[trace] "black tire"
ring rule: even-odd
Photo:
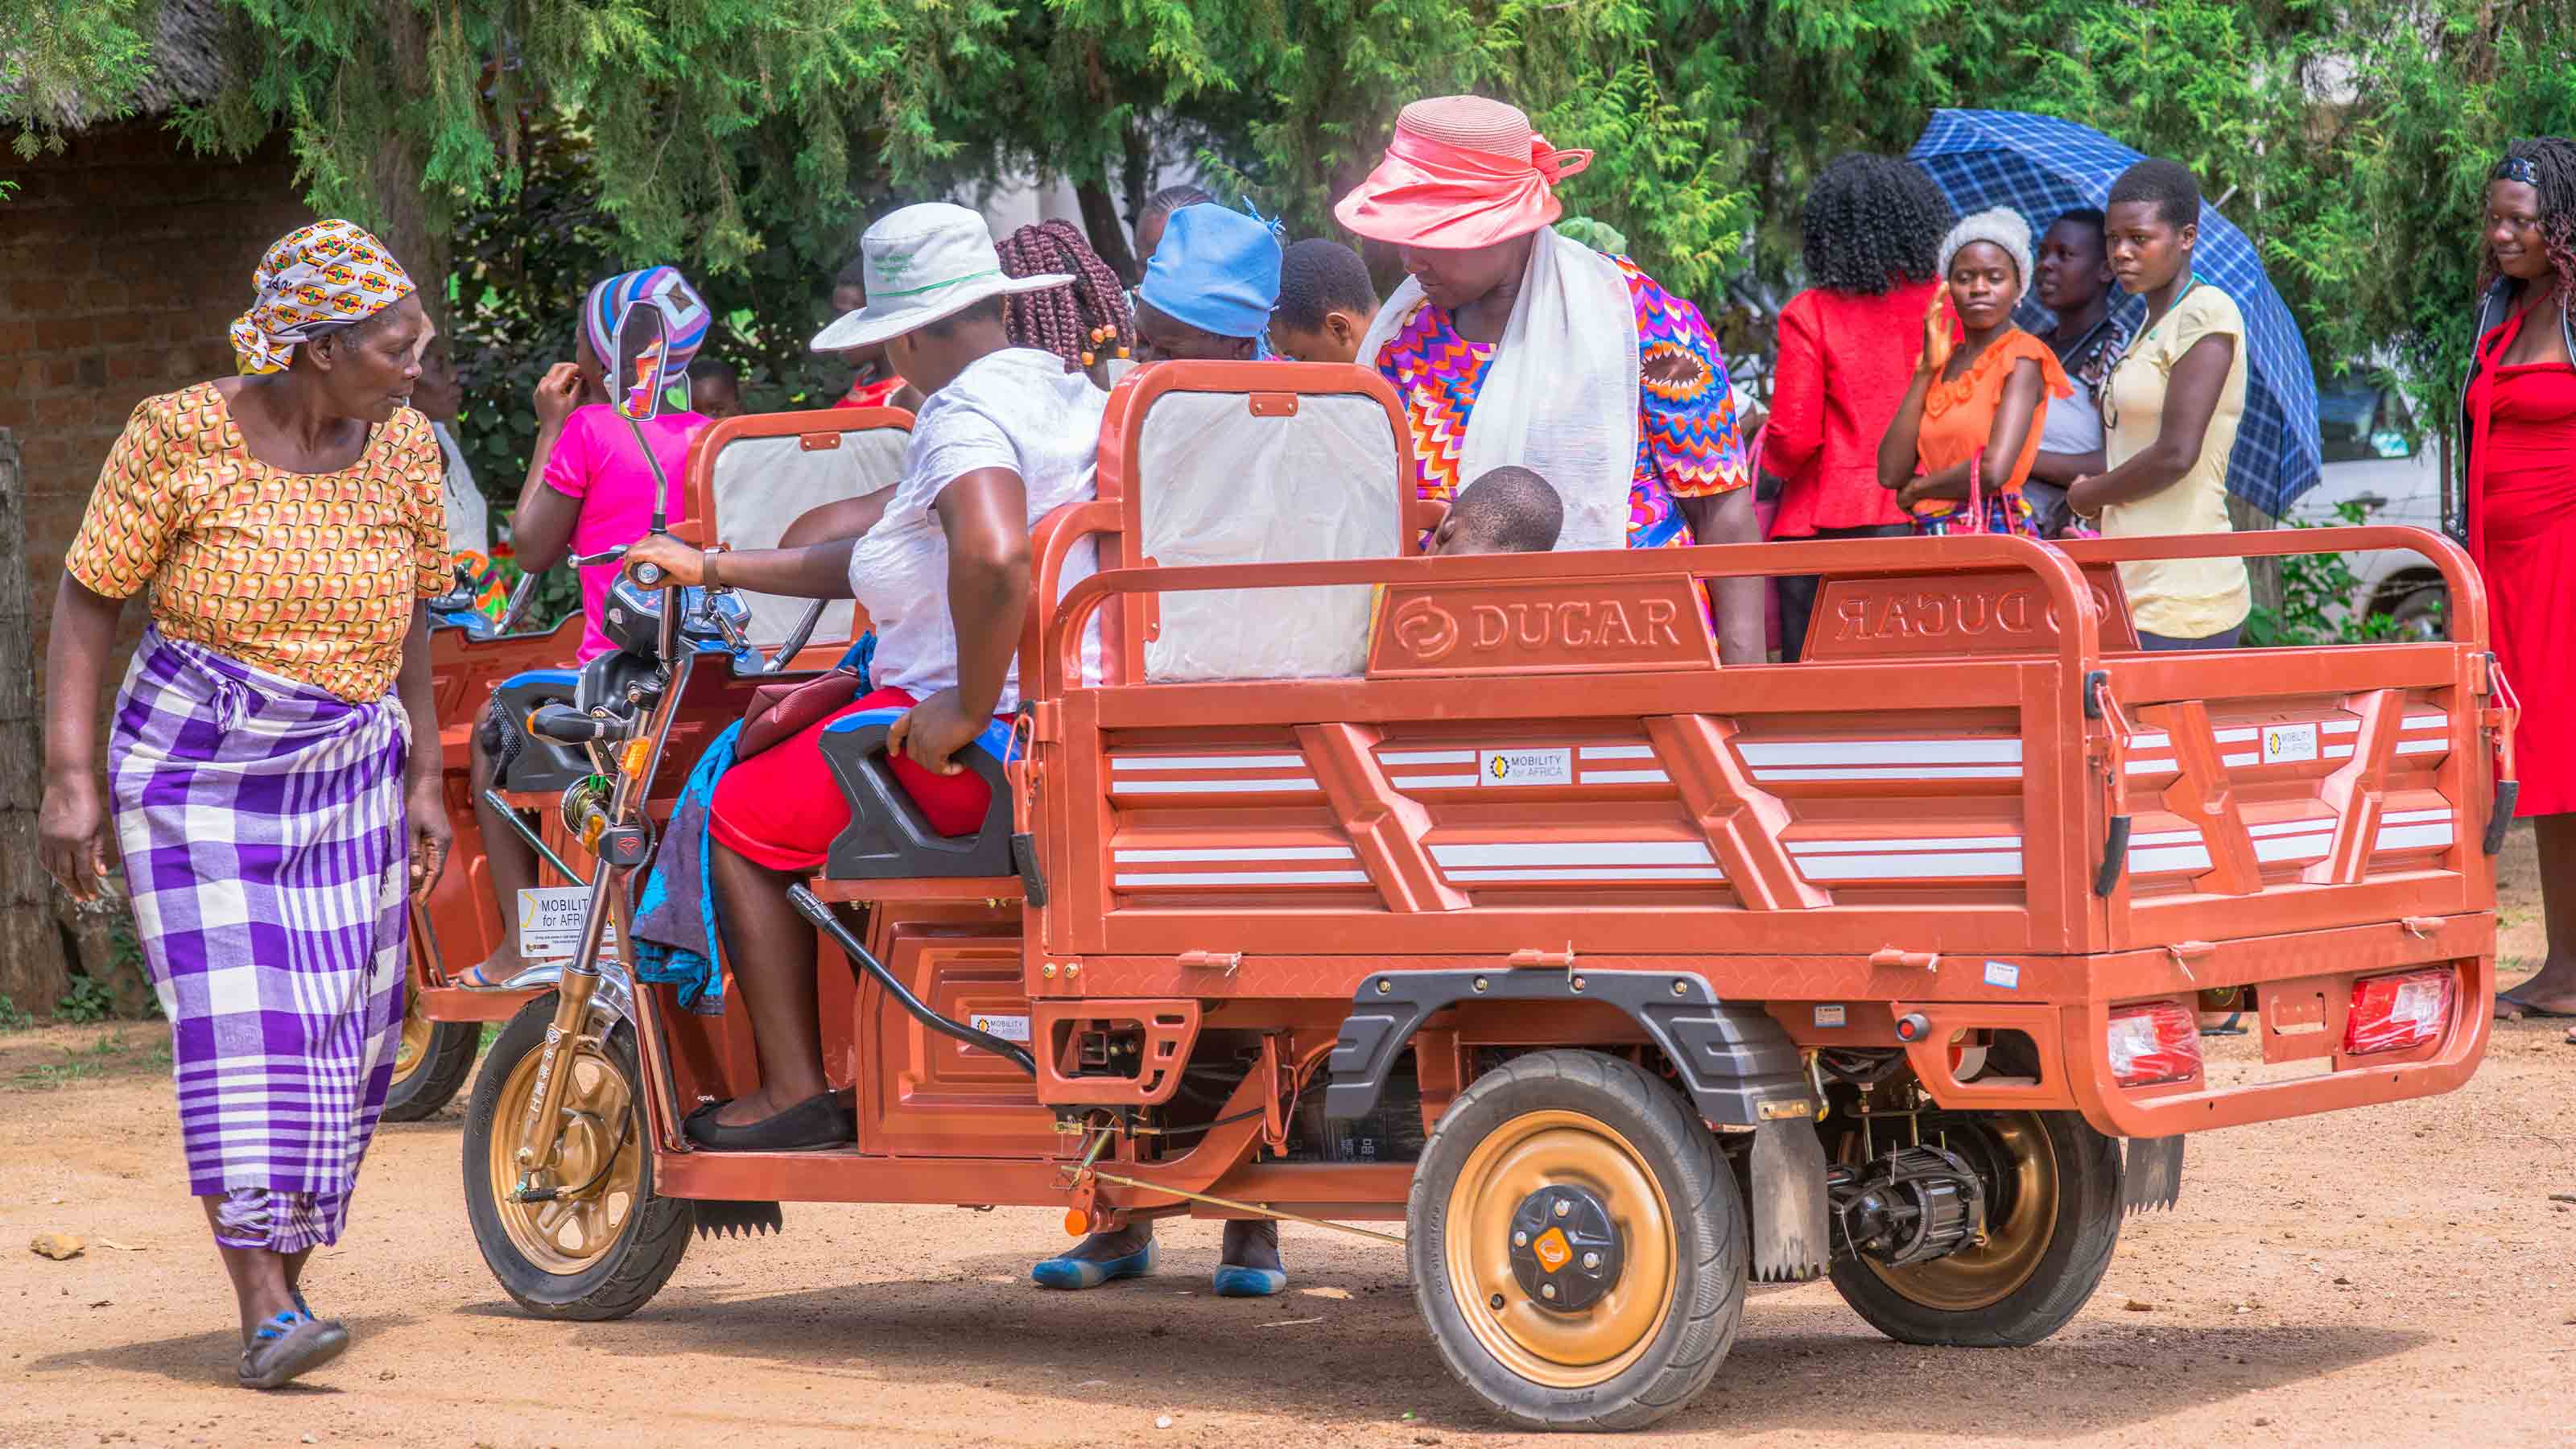
[[[1967,1131],[1985,1131],[1991,1139],[2048,1150],[2050,1188],[2026,1204],[1998,1196],[1995,1184],[1988,1182],[1989,1222],[1998,1260],[2026,1242],[2022,1231],[2045,1231],[2045,1243],[2027,1247],[2036,1259],[2016,1278],[1998,1275],[1991,1284],[1992,1301],[1974,1302],[1982,1248],[1906,1268],[1888,1269],[1847,1254],[1831,1264],[1830,1278],[1847,1303],[1869,1324],[1896,1341],[1928,1346],[2019,1347],[2043,1341],[2064,1326],[2094,1294],[2109,1265],[2123,1221],[2120,1142],[2096,1131],[2076,1113],[1953,1113],[1925,1121],[1924,1136],[1931,1139],[1938,1123],[1962,1128],[1953,1150],[1965,1146]]]
[[[472,1072],[483,1025],[478,1022],[430,1022],[428,1041],[408,1071],[399,1072],[390,1083],[381,1119],[388,1122],[409,1122],[427,1119],[442,1110],[455,1096]]]
[[[675,1270],[689,1242],[695,1216],[691,1202],[654,1196],[652,1162],[642,1119],[642,1086],[632,1026],[621,1021],[607,1034],[600,1053],[580,1059],[621,1076],[629,1109],[619,1146],[594,1155],[610,1163],[599,1175],[633,1164],[629,1203],[604,1249],[591,1249],[581,1261],[548,1266],[515,1237],[503,1214],[522,1210],[501,1200],[515,1185],[515,1178],[496,1174],[495,1122],[505,1090],[517,1095],[525,1084],[513,1085],[522,1064],[541,1054],[558,1002],[551,990],[526,1004],[506,1025],[488,1053],[469,1106],[463,1139],[463,1178],[468,1216],[483,1258],[504,1290],[525,1310],[536,1317],[596,1321],[624,1318],[651,1300]],[[573,1058],[559,1055],[559,1070],[573,1071]],[[513,1153],[520,1134],[514,1126],[507,1150]]]
[[[1422,1152],[1408,1201],[1408,1260],[1418,1306],[1449,1369],[1477,1396],[1517,1426],[1551,1430],[1626,1430],[1652,1424],[1683,1407],[1711,1381],[1738,1331],[1746,1289],[1749,1248],[1745,1213],[1732,1174],[1723,1168],[1709,1134],[1673,1091],[1631,1063],[1594,1052],[1557,1050],[1523,1055],[1478,1078],[1445,1112]],[[1474,1223],[1454,1220],[1453,1207],[1491,1228],[1493,1209],[1517,1187],[1458,1204],[1461,1176],[1474,1168],[1482,1182],[1489,1139],[1504,1153],[1521,1141],[1547,1184],[1601,1182],[1573,1156],[1562,1172],[1551,1166],[1550,1142],[1568,1142],[1644,1179],[1661,1198],[1638,1194],[1664,1229],[1647,1245],[1635,1219],[1621,1219],[1628,1271],[1642,1289],[1661,1279],[1660,1319],[1617,1354],[1581,1368],[1552,1363],[1521,1339],[1532,1327],[1543,1333],[1612,1308],[1608,1299],[1582,1315],[1549,1314],[1525,1293],[1501,1292],[1506,1306],[1495,1310],[1467,1254]],[[1654,1252],[1670,1265],[1668,1274],[1638,1276]],[[1561,1379],[1553,1385],[1524,1371],[1507,1353]],[[1612,1195],[1613,1218],[1630,1200]]]

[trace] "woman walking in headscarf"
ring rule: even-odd
[[[686,517],[684,477],[690,440],[711,421],[677,397],[650,421],[632,425],[612,407],[605,374],[616,354],[615,332],[628,306],[642,300],[660,312],[665,336],[665,376],[683,378],[708,334],[711,311],[675,268],[657,266],[602,279],[586,295],[575,337],[574,361],[554,363],[533,390],[539,428],[511,524],[513,550],[522,569],[542,574],[568,555],[595,555],[629,543],[649,527],[657,486],[672,522]],[[536,885],[536,854],[483,798],[492,781],[492,761],[505,745],[501,722],[488,711],[473,740],[471,787],[502,928],[493,956],[459,974],[455,984],[470,990],[501,990],[525,966],[518,948],[518,892]],[[586,623],[577,663],[586,663],[611,648],[602,628],[603,610],[620,565],[610,561],[579,569]]]
[[[1528,467],[1554,484],[1566,505],[1560,548],[1660,547],[1756,539],[1750,483],[1722,354],[1696,307],[1666,291],[1625,256],[1604,256],[1552,229],[1562,213],[1555,186],[1590,164],[1590,152],[1553,150],[1518,108],[1479,96],[1449,96],[1408,104],[1380,166],[1335,208],[1350,231],[1397,246],[1409,276],[1378,313],[1358,355],[1391,381],[1407,407],[1419,496],[1448,500],[1463,482],[1504,464]],[[1725,663],[1760,663],[1766,651],[1762,579],[1732,578],[1717,582],[1719,643]]]
[[[271,247],[256,271],[257,302],[230,330],[242,373],[142,402],[111,452],[66,562],[48,645],[47,780],[39,831],[45,865],[77,898],[94,898],[107,867],[109,800],[143,950],[170,1027],[191,1193],[201,1198],[240,1308],[242,1385],[271,1389],[343,1352],[347,1328],[311,1313],[300,1290],[308,1254],[336,1240],[389,1082],[403,1011],[408,891],[425,893],[442,869],[448,844],[423,601],[448,588],[440,454],[427,421],[406,406],[431,327],[410,279],[369,233],[336,219],[299,229]],[[89,719],[123,600],[149,587],[151,620],[118,696],[103,800]]]

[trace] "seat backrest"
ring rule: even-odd
[[[1387,558],[1418,551],[1406,425],[1394,391],[1372,370],[1340,364],[1193,361],[1150,364],[1120,380],[1103,425],[1100,497],[1118,500],[1124,557],[1139,567]],[[1372,591],[1363,585],[1256,591],[1210,591],[1137,596],[1121,614],[1123,677],[1131,682],[1357,676],[1364,671]]]
[[[719,541],[734,549],[771,549],[795,519],[818,505],[872,494],[899,482],[913,415],[893,408],[835,409],[790,413],[748,415],[722,421],[705,430],[692,444],[689,474],[691,528],[681,535],[703,546]],[[751,612],[750,643],[765,648],[781,644],[810,607],[810,600],[742,591],[740,596]],[[853,604],[845,599],[828,604],[811,637],[815,641],[847,640],[852,634]]]

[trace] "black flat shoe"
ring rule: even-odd
[[[715,1114],[720,1104],[709,1104],[690,1114],[684,1122],[684,1134],[701,1146],[718,1151],[780,1151],[823,1150],[851,1144],[856,1136],[855,1112],[840,1105],[836,1095],[828,1092],[806,1100],[759,1122],[730,1127],[716,1121]]]

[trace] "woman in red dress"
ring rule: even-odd
[[[2469,541],[2491,594],[2495,648],[2522,707],[2514,754],[2522,786],[2516,814],[2534,818],[2549,953],[2537,975],[2497,997],[2498,1016],[2576,1016],[2576,333],[2568,311],[2576,288],[2576,141],[2546,138],[2512,143],[2486,185],[2485,274],[2493,280],[2481,308],[2476,356],[2464,401]]]

